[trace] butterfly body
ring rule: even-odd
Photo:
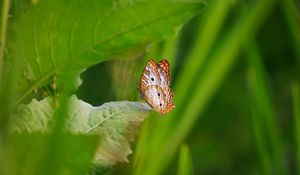
[[[147,103],[158,112],[162,114],[163,114],[167,113],[171,111],[171,109],[175,108],[175,105],[173,101],[173,92],[170,87],[170,81],[169,64],[167,60],[162,60],[160,61],[156,64],[154,60],[150,59],[145,67],[141,77],[138,89],[139,89]]]

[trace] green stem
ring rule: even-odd
[[[1,26],[0,43],[0,88],[1,86],[3,70],[4,54],[6,42],[6,38],[7,24],[9,12],[10,0],[3,0],[3,6],[2,13]]]
[[[297,174],[300,175],[300,140],[300,88],[299,83],[300,82],[296,81],[292,83],[292,92],[293,104],[293,108],[295,124],[295,138],[297,146],[296,148],[297,162]]]

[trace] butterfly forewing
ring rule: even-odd
[[[164,86],[170,86],[170,77],[169,68],[170,66],[168,61],[166,60],[162,60],[156,65],[158,66],[158,70],[160,75],[161,85]]]
[[[141,79],[140,84],[140,88],[141,90],[145,88],[146,86],[153,85],[159,85],[160,83],[160,81],[158,69],[156,64],[152,58],[151,60],[149,60],[145,68],[144,69]]]

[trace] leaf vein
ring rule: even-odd
[[[134,24],[126,29],[122,31],[112,34],[101,40],[97,42],[96,43],[96,44],[91,47],[84,50],[83,50],[82,54],[83,53],[88,50],[90,50],[89,51],[94,49],[94,47],[104,44],[105,42],[121,36],[127,33],[128,32],[135,31],[133,30],[141,28],[150,23],[161,20],[170,17],[175,15],[173,14],[182,14],[182,12],[189,12],[189,11],[185,9],[184,11],[181,10],[177,12],[173,12],[169,14],[165,15],[163,15],[149,19],[148,21],[144,21],[140,23]]]
[[[108,117],[103,119],[104,120],[101,120],[98,122],[92,127],[85,131],[85,133],[87,133],[91,131],[102,124],[103,123],[107,120],[115,116],[126,112],[124,111],[120,111],[122,112],[118,112],[113,114]]]

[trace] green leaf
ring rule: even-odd
[[[11,60],[15,59],[19,59],[22,66],[19,72],[20,81],[17,91],[19,95],[16,101],[17,104],[34,95],[32,92],[39,88],[51,85],[50,89],[62,88],[73,89],[79,84],[78,79],[79,72],[88,67],[105,60],[112,59],[133,57],[140,53],[150,44],[167,38],[173,35],[182,24],[199,11],[203,7],[203,3],[197,2],[174,2],[165,0],[161,1],[157,0],[153,1],[128,1],[92,0],[88,1],[80,0],[54,0],[50,1],[42,0],[31,3],[27,0],[21,0],[12,2],[11,16],[9,22],[7,48],[8,52],[5,65],[7,75],[12,68]]]
[[[68,133],[64,133],[61,137],[65,139],[60,140],[59,147],[56,147],[53,154],[60,156],[53,158],[57,161],[52,165],[47,165],[47,169],[42,169],[38,166],[42,163],[41,160],[46,161],[46,159],[50,159],[53,157],[43,157],[45,152],[48,151],[49,145],[46,144],[49,139],[51,139],[51,135],[48,134],[46,135],[38,133],[24,133],[20,134],[13,134],[10,138],[10,142],[11,154],[11,158],[13,158],[16,167],[13,172],[16,174],[24,175],[41,174],[73,175],[79,175],[86,174],[90,167],[90,162],[92,161],[94,154],[99,138],[96,136],[76,135]]]
[[[138,127],[148,115],[149,111],[152,110],[146,103],[122,101],[105,103],[102,106],[94,107],[87,103],[81,100],[78,100],[76,96],[72,96],[70,99],[70,105],[68,113],[68,116],[65,127],[66,131],[77,134],[94,135],[99,135],[102,142],[98,149],[95,162],[107,165],[113,165],[117,162],[128,162],[127,156],[133,152],[130,148],[130,142],[134,141],[134,138],[138,132]],[[55,109],[55,103],[53,99],[48,97],[40,101],[34,100],[30,103],[26,105],[20,105],[17,113],[12,118],[11,126],[10,128],[12,133],[19,132],[45,132],[47,133],[52,130],[53,122],[53,116]]]

